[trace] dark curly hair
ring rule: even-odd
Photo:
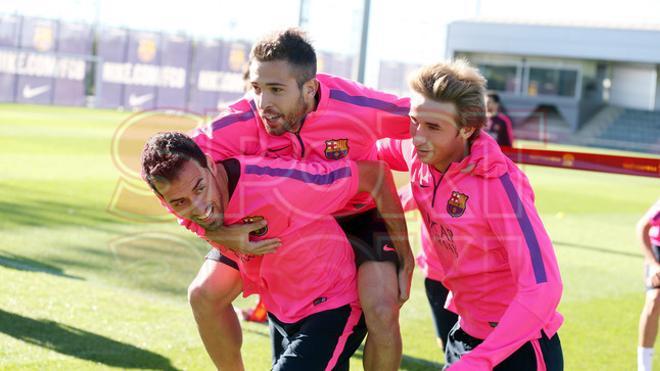
[[[260,62],[281,61],[286,61],[294,68],[297,82],[300,88],[305,83],[316,76],[317,68],[317,57],[314,49],[303,31],[296,28],[291,28],[274,33],[256,42],[251,51],[250,57],[250,61],[255,60]]]
[[[207,160],[204,154],[195,142],[188,136],[179,132],[163,132],[152,135],[145,144],[141,157],[142,176],[155,193],[160,194],[154,185],[154,181],[161,182],[175,179],[185,161],[194,160],[204,168],[208,168]]]

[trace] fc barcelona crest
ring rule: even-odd
[[[466,205],[469,198],[467,195],[456,191],[452,191],[451,197],[449,199],[447,203],[447,211],[449,215],[455,218],[459,217],[463,215],[466,209]]]
[[[346,157],[349,151],[348,139],[333,139],[331,140],[326,140],[325,143],[326,143],[325,154],[326,158],[330,160],[337,160]]]
[[[242,224],[247,224],[256,222],[260,221],[264,219],[262,216],[249,216],[242,219]],[[265,235],[268,231],[268,226],[263,227],[263,228],[250,232],[249,235],[255,237],[260,237]]]

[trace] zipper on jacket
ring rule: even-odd
[[[305,150],[304,144],[301,137],[300,136],[300,131],[296,133],[295,134],[300,144],[301,148],[301,159],[304,158]]]
[[[300,158],[303,159],[305,154],[305,148],[304,143],[300,135],[301,132],[304,124],[305,123],[306,115],[303,117],[299,130],[295,133],[294,133],[298,140],[300,144],[301,148],[301,154]]]
[[[445,171],[440,176],[440,177],[436,183],[435,180],[435,176],[432,169],[431,173],[434,183],[434,191],[432,201],[431,207],[434,208],[434,206],[436,198],[436,194],[439,187],[445,175],[449,170],[449,169],[451,167],[451,163]]]

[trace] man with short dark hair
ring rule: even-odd
[[[316,73],[316,56],[313,48],[301,31],[289,29],[269,36],[257,42],[251,52],[249,78],[252,90],[196,135],[195,140],[203,150],[217,160],[240,154],[334,162],[345,158],[353,160],[376,160],[375,142],[381,138],[409,138],[409,100],[372,90],[352,81],[334,76]],[[402,236],[391,236],[385,227],[382,214],[377,211],[369,194],[361,192],[348,202],[345,208],[335,213],[356,254],[359,294],[369,332],[365,348],[364,365],[367,370],[396,370],[400,364],[402,348],[398,319],[400,305],[408,298],[414,260],[411,249],[401,250],[393,240]],[[191,305],[195,313],[202,338],[212,358],[218,357],[219,337],[227,338],[218,322],[217,307],[227,299],[215,270],[219,256],[212,252],[189,289]],[[245,230],[221,228],[206,235],[222,245],[253,254],[270,253],[276,249],[267,240],[258,245],[248,243]],[[263,222],[254,228],[264,227]]]
[[[241,223],[256,219],[268,220],[268,226],[253,232],[251,238],[257,240],[277,236],[282,242],[277,252],[260,256],[238,253],[210,241],[220,253],[217,268],[227,289],[228,303],[221,310],[230,318],[232,300],[242,291],[245,297],[256,292],[262,297],[268,309],[273,349],[273,370],[348,370],[350,358],[367,333],[357,295],[354,255],[346,236],[330,213],[340,208],[358,192],[370,192],[382,213],[392,216],[386,219],[388,230],[394,234],[407,235],[406,227],[389,167],[380,162],[355,162],[346,160],[321,163],[239,156],[216,162],[204,155],[194,141],[184,134],[172,132],[156,134],[147,141],[142,154],[142,176],[171,213],[175,215],[191,230],[204,239],[207,231],[217,230],[220,226]],[[214,359],[218,368],[235,370],[243,368],[239,345],[229,342],[222,350],[222,359]],[[234,314],[232,328],[240,334]],[[404,238],[394,242],[409,248]]]

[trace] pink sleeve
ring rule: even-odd
[[[409,116],[410,102],[410,98],[399,98],[393,95],[382,93],[380,93],[380,98],[391,105],[394,109],[378,111],[376,122],[376,131],[378,138],[406,139],[410,138],[410,120]]]
[[[233,156],[242,155],[257,155],[259,151],[259,139],[254,114],[251,110],[235,110],[230,107],[229,109],[218,116],[210,123],[201,128],[194,131],[191,135],[203,152],[209,155],[217,162]],[[249,105],[249,103],[241,101],[245,105]]]
[[[291,216],[316,218],[329,215],[343,208],[350,199],[357,193],[359,182],[359,176],[357,165],[354,161],[342,160],[329,162],[311,162],[287,159],[269,158],[240,158],[245,163],[244,174],[250,176],[250,182],[254,182],[267,193],[267,197],[282,210],[286,210]]]
[[[449,370],[461,370],[490,369],[505,359],[528,341],[537,338],[543,328],[554,318],[562,293],[562,284],[557,261],[551,241],[535,208],[533,192],[525,175],[511,176],[507,173],[498,179],[492,179],[491,193],[488,200],[488,220],[492,230],[500,243],[505,246],[511,271],[516,281],[518,292],[494,330],[483,342],[453,366]],[[546,334],[549,338],[555,334]]]
[[[409,165],[408,167],[409,157],[404,154],[411,144],[411,140],[401,141],[403,140],[382,139],[376,142],[378,159],[387,163],[393,171],[409,171]]]

